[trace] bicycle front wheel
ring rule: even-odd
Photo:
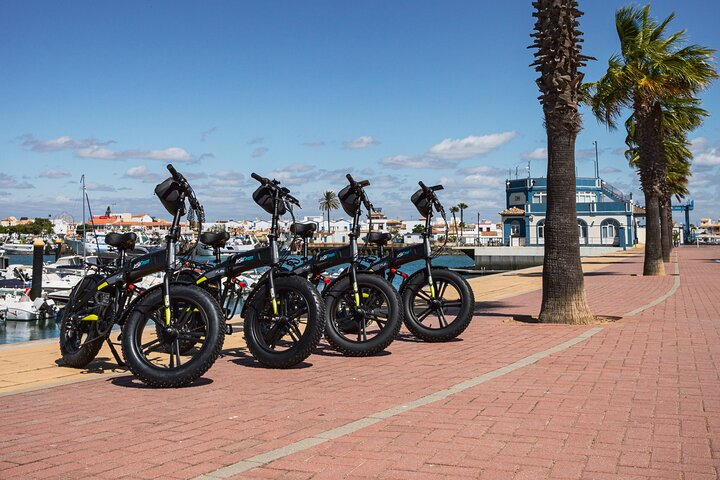
[[[282,276],[274,279],[277,312],[274,312],[269,295],[268,283],[261,284],[255,295],[250,299],[244,321],[245,340],[252,355],[263,365],[274,368],[289,368],[305,360],[317,346],[323,333],[324,305],[320,296],[310,282],[298,276]]]
[[[187,386],[208,371],[219,355],[223,345],[225,332],[223,315],[216,300],[208,293],[195,285],[170,285],[171,308],[170,318],[167,320],[161,288],[149,293],[134,305],[123,328],[122,339],[122,351],[129,369],[141,382],[154,387],[173,388]]]

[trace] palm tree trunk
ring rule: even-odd
[[[667,214],[667,228],[668,226],[667,236],[669,244],[669,250],[671,254],[674,248],[673,233],[673,227],[672,204],[672,195],[667,195],[666,206],[667,204],[666,216]]]
[[[552,323],[585,324],[591,323],[594,319],[586,300],[582,267],[580,257],[579,237],[576,211],[576,185],[574,149],[577,133],[569,131],[552,132],[548,129],[547,215],[546,213],[543,277],[543,294],[541,310],[539,316],[540,322]]]
[[[671,237],[671,230],[670,223],[668,220],[668,215],[670,206],[668,204],[668,198],[664,195],[659,202],[660,219],[661,229],[661,243],[663,262],[668,263],[670,262],[671,244],[672,246]]]
[[[327,231],[330,232],[330,209],[328,209],[327,212]]]
[[[641,183],[645,198],[646,210],[646,238],[643,275],[665,275],[664,269],[660,212],[661,183],[667,174],[661,161],[664,157],[664,147],[662,143],[662,125],[660,111],[649,105],[639,104],[635,107],[637,126],[637,138],[639,157],[639,169]]]

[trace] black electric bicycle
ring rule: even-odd
[[[295,274],[305,276],[318,287],[322,281],[326,285],[322,292],[326,308],[325,338],[334,349],[348,356],[366,356],[375,354],[387,348],[397,335],[402,323],[402,309],[399,295],[389,282],[381,276],[359,271],[357,239],[360,235],[360,219],[363,205],[370,216],[374,210],[363,188],[370,184],[367,180],[357,182],[348,174],[349,185],[339,192],[338,196],[345,212],[353,218],[350,234],[350,244],[330,249],[307,258],[307,242],[315,230],[315,224],[293,223],[290,231],[303,240],[304,257],[306,261],[291,267]],[[348,263],[348,268],[334,280],[322,275],[328,268]]]
[[[399,288],[403,305],[405,326],[417,337],[428,342],[438,342],[450,340],[460,335],[470,325],[475,301],[473,292],[467,281],[460,275],[446,268],[433,266],[432,261],[434,257],[431,246],[433,208],[445,218],[444,209],[435,192],[443,189],[442,185],[428,187],[422,182],[418,182],[421,188],[412,195],[411,200],[425,221],[424,229],[422,235],[423,242],[395,250],[386,255],[384,249],[390,239],[390,234],[378,232],[369,232],[366,241],[377,246],[380,254],[367,266],[367,271],[381,275],[391,282],[398,276],[404,278]],[[424,260],[425,266],[409,276],[400,270],[401,266],[416,260]]]
[[[323,301],[316,289],[306,278],[280,268],[281,260],[278,249],[279,219],[294,205],[299,206],[299,202],[278,181],[265,178],[254,173],[250,176],[262,184],[253,194],[253,200],[272,216],[271,230],[268,236],[268,246],[232,255],[217,265],[198,274],[195,283],[213,294],[221,304],[226,305],[230,297],[237,298],[242,295],[243,285],[236,279],[241,273],[261,267],[270,267],[250,290],[239,315],[244,318],[243,329],[248,349],[257,360],[264,365],[275,368],[289,368],[306,359],[318,345],[323,333],[325,310]],[[224,233],[203,233],[201,242],[213,247],[219,262],[219,249],[227,239]],[[234,309],[227,309],[228,316],[234,314]]]
[[[113,267],[98,267],[95,273],[89,274],[72,290],[61,321],[60,346],[65,364],[75,367],[85,367],[97,354],[106,339],[119,363],[123,362],[108,337],[114,325],[122,326],[121,340],[124,362],[133,374],[144,383],[157,387],[180,387],[188,385],[205,373],[216,360],[223,346],[225,331],[222,313],[216,300],[204,290],[194,285],[182,284],[171,281],[176,270],[175,251],[180,232],[180,221],[186,212],[185,199],[189,201],[192,214],[196,215],[200,226],[203,219],[203,210],[188,182],[169,164],[168,169],[173,176],[157,186],[154,191],[173,218],[164,249],[126,260],[126,252],[134,247],[136,237],[134,233],[109,233],[105,242],[119,250],[119,262]],[[146,290],[140,289],[134,284],[144,277],[164,271],[162,283]]]

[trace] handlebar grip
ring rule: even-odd
[[[421,181],[418,181],[418,185],[424,190],[427,190],[427,188],[425,184]]]
[[[370,185],[370,184],[369,180],[363,180],[355,183],[361,187],[366,187]]]
[[[168,164],[167,167],[168,171],[170,172],[173,177],[173,178],[177,179],[179,175],[177,171],[172,164]]]
[[[356,183],[350,173],[346,174],[346,177],[350,184],[354,187],[356,184]]]
[[[253,172],[252,174],[251,172],[251,177],[257,181],[263,184],[267,184],[267,180],[263,177]]]
[[[434,191],[439,191],[444,189],[443,185],[436,185],[430,188]]]

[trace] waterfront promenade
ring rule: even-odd
[[[720,247],[677,248],[665,278],[642,277],[642,252],[638,250],[585,260],[587,294],[594,314],[622,318],[615,322],[589,326],[536,325],[514,321],[515,316],[538,314],[541,295],[539,268],[472,280],[478,303],[475,318],[460,340],[443,344],[424,344],[403,333],[386,354],[368,358],[346,358],[324,348],[298,368],[282,371],[259,368],[243,347],[239,334],[229,337],[225,354],[196,386],[178,390],[152,390],[113,367],[110,355],[92,371],[77,371],[56,367],[57,349],[55,342],[0,348],[0,478],[272,478],[297,479],[374,478],[600,479],[717,479],[720,462]]]

